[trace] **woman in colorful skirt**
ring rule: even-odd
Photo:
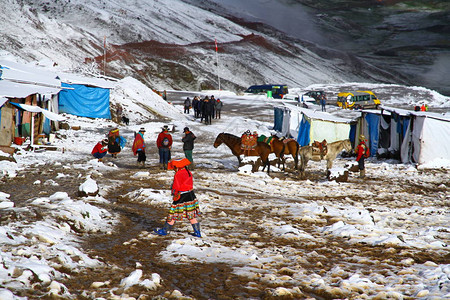
[[[193,190],[193,178],[192,174],[187,167],[191,162],[186,158],[179,160],[171,160],[168,165],[169,170],[175,170],[174,180],[172,186],[172,190],[173,202],[169,210],[169,213],[166,222],[162,228],[154,230],[156,234],[164,236],[171,230],[175,222],[176,221],[180,221],[186,218],[190,221],[194,231],[193,236],[201,237],[200,224],[197,219],[200,213],[198,200],[197,200]]]

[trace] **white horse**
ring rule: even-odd
[[[327,144],[327,154],[323,157],[318,154],[313,154],[313,146],[305,146],[301,147],[299,151],[299,155],[301,159],[300,166],[300,173],[303,178],[304,174],[306,167],[309,160],[319,161],[323,159],[327,160],[327,171],[332,168],[332,165],[334,160],[340,152],[344,149],[349,153],[352,149],[351,143],[349,139],[338,141],[331,143]]]

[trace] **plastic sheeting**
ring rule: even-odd
[[[10,102],[12,104],[24,110],[31,112],[39,113],[43,113],[45,117],[51,120],[56,121],[62,121],[66,118],[57,114],[41,108],[37,106],[28,105],[26,104],[22,104]]]
[[[307,118],[303,117],[299,127],[297,141],[301,147],[305,146],[310,144],[310,131],[311,125]]]
[[[379,137],[379,133],[380,115],[376,114],[375,114],[370,113],[366,114],[365,119],[367,123],[367,129],[369,133],[366,137],[368,139],[369,143],[370,154],[371,156],[375,156],[378,150]]]
[[[274,130],[277,131],[281,132],[282,131],[283,123],[283,117],[284,111],[283,109],[278,107],[274,107]]]
[[[96,87],[89,87],[82,85],[73,85],[62,83],[62,87],[69,87],[74,89],[68,90],[62,90],[59,95],[59,111],[83,117],[98,118],[103,118],[110,119],[111,117],[109,102],[110,96],[110,90]]]

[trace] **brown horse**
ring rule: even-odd
[[[239,164],[241,164],[241,160],[240,155],[253,156],[259,156],[264,164],[263,169],[264,172],[266,165],[267,167],[267,172],[269,175],[270,169],[269,154],[272,152],[269,145],[262,142],[258,142],[254,150],[249,150],[251,151],[245,150],[244,154],[244,151],[241,147],[241,138],[237,136],[227,133],[220,133],[217,137],[214,144],[215,149],[223,143],[227,145],[235,156],[238,158]]]
[[[298,169],[298,155],[300,147],[296,140],[292,139],[281,139],[274,135],[272,135],[272,142],[271,146],[273,150],[273,152],[278,158],[278,169],[280,166],[281,161],[283,164],[283,171],[285,171],[285,160],[284,155],[292,155],[293,158],[295,163],[295,169]]]
[[[309,160],[319,161],[323,159],[327,160],[327,171],[332,168],[333,161],[342,150],[344,149],[348,152],[352,151],[351,141],[348,139],[344,140],[338,141],[332,143],[328,143],[327,148],[327,154],[322,157],[319,155],[313,155],[313,146],[305,146],[300,148],[299,153],[301,159],[300,168],[300,172],[302,177],[304,177],[305,168]]]

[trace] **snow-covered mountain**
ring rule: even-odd
[[[100,73],[119,78],[131,75],[155,89],[187,89],[192,90],[218,88],[220,76],[221,88],[240,91],[253,84],[272,83],[281,83],[296,87],[302,87],[319,83],[359,82],[410,83],[409,78],[399,72],[384,69],[369,61],[335,47],[324,46],[324,41],[306,37],[310,29],[306,27],[308,14],[315,13],[312,7],[299,16],[298,22],[306,35],[286,34],[269,18],[265,25],[257,16],[249,17],[245,14],[235,13],[240,7],[230,1],[223,2],[210,0],[196,1],[190,0],[57,0],[44,2],[31,0],[4,0],[0,5],[7,18],[0,29],[1,55],[19,58],[27,62],[37,61],[41,64],[58,67],[67,70]],[[293,3],[277,0],[275,7],[288,11]],[[286,19],[285,23],[294,22],[295,15]],[[215,50],[215,39],[218,43],[218,56]],[[103,48],[106,43],[106,65]]]

